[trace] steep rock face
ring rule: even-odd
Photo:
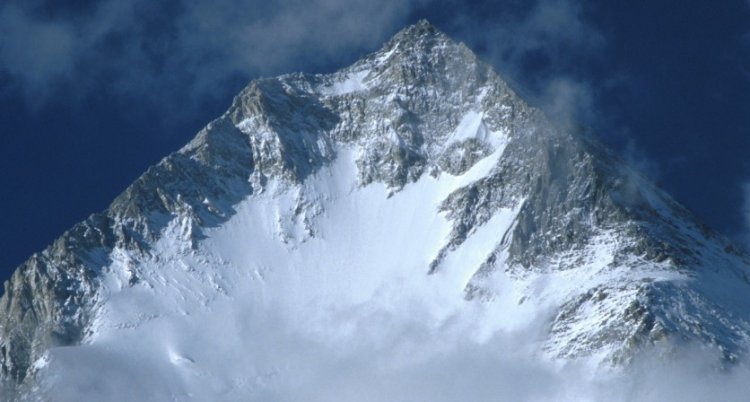
[[[236,97],[228,111],[201,131],[189,144],[151,168],[114,201],[109,209],[72,228],[50,247],[25,262],[6,285],[0,304],[0,369],[3,377],[17,384],[33,384],[37,371],[44,370],[45,354],[55,346],[96,343],[101,335],[94,323],[106,319],[112,295],[128,288],[151,288],[170,281],[166,268],[178,263],[203,271],[211,284],[225,266],[237,268],[254,263],[216,255],[205,240],[242,217],[237,212],[268,199],[277,204],[274,231],[260,234],[289,248],[289,261],[336,236],[326,231],[327,222],[335,222],[337,201],[382,185],[386,193],[368,205],[376,209],[414,197],[415,189],[435,196],[435,204],[424,204],[425,216],[444,216],[447,233],[424,251],[430,257],[415,267],[426,278],[464,270],[470,274],[459,286],[467,303],[495,303],[502,275],[512,279],[506,293],[518,299],[513,308],[548,314],[542,353],[551,358],[591,358],[597,362],[624,363],[639,349],[658,343],[674,345],[694,341],[719,348],[725,359],[733,360],[746,348],[750,331],[747,272],[750,262],[719,236],[700,224],[690,213],[586,135],[557,128],[541,112],[522,101],[495,72],[462,44],[458,45],[424,21],[403,30],[377,52],[330,76],[297,74],[254,80]],[[335,185],[314,187],[326,174],[335,178],[331,183],[345,182],[337,167],[346,157],[352,158],[356,187],[342,190]],[[181,249],[153,251],[169,239]],[[342,223],[355,230],[361,210]],[[386,213],[374,222],[396,219]],[[276,261],[279,268],[293,262]],[[333,243],[321,247],[349,247]]]
[[[96,302],[95,296],[97,269],[106,264],[107,249],[112,248],[113,238],[106,216],[93,215],[89,219],[75,226],[42,253],[35,254],[16,271],[11,279],[5,283],[4,293],[0,303],[3,313],[0,317],[0,326],[2,333],[0,340],[0,369],[3,377],[19,382],[23,381],[31,367],[31,363],[50,345],[64,345],[81,341],[88,316],[88,311]]]

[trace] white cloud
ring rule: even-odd
[[[541,96],[540,100],[542,108],[546,111],[549,116],[564,127],[573,127],[579,122],[590,120],[593,113],[593,96],[591,88],[587,83],[560,77],[550,80]]]
[[[27,11],[11,2],[0,7],[0,35],[3,39],[0,43],[0,68],[20,81],[28,96],[32,96],[41,89],[41,84],[49,84],[48,80],[63,79],[72,73],[74,60],[79,49],[76,38],[69,25],[64,23],[39,23],[29,16]]]
[[[55,90],[65,86],[71,95],[97,92],[103,80],[115,94],[142,97],[156,87],[160,88],[156,104],[187,100],[200,101],[202,97],[227,93],[218,90],[230,79],[317,69],[350,63],[357,53],[374,49],[401,27],[418,7],[445,7],[437,0],[421,0],[372,2],[364,0],[288,0],[272,6],[257,0],[178,1],[173,3],[155,3],[144,0],[102,0],[83,12],[38,13],[38,2],[9,2],[0,7],[0,31],[4,39],[0,45],[0,71],[10,76],[31,103],[43,102]],[[488,45],[484,56],[495,62],[520,71],[524,55],[531,51],[539,51],[559,62],[569,49],[592,49],[604,42],[601,36],[582,21],[579,3],[567,0],[538,0],[528,13],[478,22],[467,6],[457,5],[456,16],[447,30]]]
[[[152,355],[136,349],[138,356],[104,347],[88,345],[77,348],[59,348],[52,352],[52,367],[65,367],[52,377],[55,400],[81,400],[81,394],[92,400],[161,400],[171,398],[198,400],[366,401],[552,401],[665,402],[744,401],[750,390],[748,367],[743,365],[721,368],[717,366],[716,355],[702,348],[685,346],[682,354],[665,358],[664,354],[647,351],[625,371],[595,373],[585,366],[573,363],[556,366],[528,355],[517,345],[527,345],[532,338],[528,332],[499,333],[489,340],[477,342],[461,332],[443,331],[438,333],[420,323],[395,321],[389,316],[382,324],[373,316],[373,326],[381,330],[377,341],[367,338],[319,339],[295,330],[285,323],[269,316],[260,318],[245,311],[233,321],[235,327],[218,327],[192,334],[195,344],[213,345],[212,357],[222,361],[220,372],[189,367],[159,365],[164,344],[155,345]],[[174,338],[170,328],[156,325],[152,330],[168,343]],[[193,377],[192,369],[200,370],[198,377]],[[246,382],[235,381],[246,376]]]
[[[504,16],[493,19],[480,19],[470,8],[459,13],[452,28],[471,41],[483,44],[486,48],[487,57],[495,64],[515,74],[524,70],[524,58],[532,51],[550,59],[550,63],[558,67],[560,63],[569,62],[568,57],[578,57],[583,53],[593,54],[605,44],[605,39],[599,32],[584,21],[580,3],[574,0],[536,0],[529,9],[522,12],[510,12]]]
[[[606,46],[606,39],[584,19],[582,5],[577,0],[539,0],[523,4],[528,6],[491,19],[480,18],[470,6],[459,12],[450,28],[459,37],[482,50],[482,57],[494,65],[509,83],[525,98],[543,109],[559,123],[569,127],[579,125],[592,126],[604,118],[593,109],[596,103],[597,91],[588,78],[579,74],[587,69],[587,64],[598,57]]]
[[[410,15],[421,7],[449,7],[438,0],[381,1],[357,0],[288,0],[272,6],[258,0],[177,1],[172,3],[155,3],[144,0],[101,0],[83,12],[38,13],[38,2],[9,2],[0,7],[0,73],[10,77],[12,86],[22,91],[28,104],[35,107],[63,93],[70,103],[104,91],[114,98],[137,99],[137,104],[158,111],[161,116],[179,116],[184,113],[193,113],[204,102],[228,102],[228,93],[237,90],[237,84],[259,75],[274,75],[296,71],[319,71],[351,63],[358,55],[376,48],[406,23]],[[568,63],[571,49],[590,52],[603,44],[602,36],[583,21],[579,3],[571,0],[538,0],[525,12],[517,15],[498,6],[501,18],[478,20],[471,7],[455,4],[456,15],[445,29],[460,38],[486,46],[481,56],[516,77],[521,76],[527,54],[538,53],[549,59],[552,66]],[[594,115],[590,110],[594,93],[588,83],[556,74],[534,76],[539,85],[531,91],[542,98],[541,105],[551,107],[556,114],[571,112],[564,120],[571,121]],[[571,97],[564,101],[559,96]]]
[[[4,36],[0,48],[0,73],[4,72],[25,95],[31,105],[45,102],[48,96],[59,95],[55,91],[63,87],[72,96],[85,96],[100,90],[102,81],[116,95],[137,97],[157,108],[166,107],[176,101],[187,107],[200,102],[207,96],[226,96],[224,85],[233,78],[247,79],[260,74],[274,75],[304,68],[313,69],[332,64],[345,64],[354,60],[341,60],[353,51],[374,48],[405,23],[405,15],[421,0],[372,2],[363,0],[346,1],[342,0],[286,1],[272,7],[259,0],[180,1],[173,8],[142,0],[103,0],[84,13],[62,13],[41,16],[33,3],[8,3],[0,8],[0,32]]]

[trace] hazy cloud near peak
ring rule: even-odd
[[[585,20],[580,2],[576,0],[540,0],[522,3],[524,7],[510,8],[503,15],[488,19],[481,15],[482,11],[469,6],[459,12],[448,29],[480,51],[480,56],[498,69],[500,74],[528,101],[543,108],[557,122],[567,126],[580,124],[590,126],[594,118],[601,118],[594,109],[597,92],[588,77],[580,75],[582,65],[589,65],[601,55],[606,46],[605,37]]]
[[[170,101],[199,102],[201,97],[225,94],[219,89],[228,79],[285,73],[302,66],[313,68],[342,63],[341,58],[359,49],[371,49],[402,25],[409,12],[421,0],[372,2],[363,0],[346,1],[342,0],[287,1],[272,7],[258,0],[176,1],[156,4],[143,0],[103,0],[80,12],[50,12],[40,15],[37,5],[29,3],[8,3],[0,8],[0,33],[4,38],[0,47],[0,71],[10,77],[14,88],[21,90],[30,106],[42,104],[61,87],[72,88],[72,95],[83,96],[98,90],[102,80],[114,95],[140,97],[158,86],[160,92],[153,101],[152,107],[168,107]]]
[[[10,2],[0,8],[0,32],[5,39],[0,46],[0,72],[9,77],[13,88],[22,91],[29,106],[39,105],[63,91],[75,97],[85,97],[104,88],[113,97],[133,97],[167,113],[180,112],[169,108],[190,109],[213,97],[226,98],[227,84],[233,80],[245,80],[260,75],[272,75],[301,70],[322,72],[351,63],[362,53],[373,50],[422,10],[446,6],[435,0],[419,0],[374,2],[363,0],[288,0],[272,6],[258,0],[174,1],[155,3],[144,0],[100,0],[74,10],[63,10],[53,2]],[[603,44],[602,36],[582,21],[579,3],[569,0],[538,0],[525,11],[515,14],[510,7],[501,22],[481,20],[468,5],[455,5],[459,11],[447,21],[446,31],[486,46],[481,56],[494,64],[518,71],[534,67],[534,56],[548,65],[559,65],[572,48],[586,52]],[[556,78],[546,71],[539,79],[541,89]]]
[[[47,81],[62,79],[72,73],[72,63],[78,50],[77,39],[68,24],[39,22],[29,15],[27,11],[11,2],[0,7],[0,35],[4,38],[0,43],[0,66],[2,70],[19,81],[20,85],[28,95],[39,90],[41,85]]]
[[[540,0],[527,3],[521,10],[509,9],[506,14],[492,19],[486,19],[470,6],[457,15],[451,28],[485,47],[485,55],[494,64],[516,72],[520,70],[536,70],[541,66],[531,65],[536,62],[528,59],[535,57],[542,59],[535,61],[541,64],[547,64],[555,68],[567,63],[566,57],[574,57],[580,61],[580,55],[592,56],[606,44],[605,37],[584,20],[580,3],[575,0]]]
[[[551,79],[541,95],[541,105],[547,112],[550,117],[565,127],[574,127],[578,122],[590,120],[593,113],[593,92],[588,83],[574,80],[563,77]]]

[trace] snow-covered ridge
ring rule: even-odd
[[[357,365],[357,373],[367,377],[374,370],[413,370],[455,346],[484,349],[513,332],[528,335],[518,352],[545,361],[579,361],[599,367],[625,366],[638,351],[658,344],[674,351],[685,341],[716,349],[724,361],[738,360],[750,340],[749,261],[682,207],[589,138],[554,127],[540,111],[528,106],[484,62],[424,21],[401,31],[379,51],[329,76],[297,74],[255,80],[235,98],[229,110],[202,130],[193,141],[146,172],[102,213],[93,215],[19,268],[0,299],[0,374],[29,395],[55,395],[56,400],[81,400],[80,389],[97,390],[88,397],[216,400],[267,399],[304,386],[294,381],[310,374],[312,361],[331,365],[354,361],[373,350],[381,356],[375,365]],[[107,388],[91,380],[97,376],[126,379]]]

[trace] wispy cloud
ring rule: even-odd
[[[69,25],[64,23],[50,23],[36,21],[24,7],[13,3],[7,3],[0,7],[0,34],[4,38],[0,44],[0,66],[3,72],[16,80],[18,84],[28,97],[35,97],[40,90],[56,80],[60,80],[69,77],[73,69],[73,64],[80,45],[77,36]]]
[[[271,5],[259,0],[173,1],[155,3],[145,0],[102,0],[77,9],[68,9],[54,2],[11,0],[0,7],[0,77],[8,76],[11,89],[22,92],[29,106],[41,105],[62,93],[73,100],[107,91],[114,97],[131,97],[152,108],[172,113],[191,110],[207,100],[219,101],[227,97],[228,84],[261,75],[273,75],[300,70],[311,71],[329,70],[353,61],[359,54],[374,49],[422,9],[448,7],[440,0],[389,0],[378,2],[363,0],[290,0]],[[584,21],[580,4],[574,0],[538,0],[521,7],[497,7],[502,16],[491,19],[481,18],[472,6],[449,4],[457,12],[439,26],[481,48],[481,56],[510,74],[508,78],[525,76],[524,84],[558,114],[565,110],[572,112],[569,120],[582,118],[577,114],[591,108],[593,94],[590,86],[579,77],[570,76],[568,67],[595,53],[605,42],[602,35]],[[565,105],[559,96],[570,97]]]
[[[437,327],[434,322],[423,322],[420,314],[405,316],[375,310],[361,316],[354,309],[331,321],[319,322],[299,318],[290,323],[275,315],[240,307],[244,301],[229,298],[224,309],[209,310],[212,318],[228,316],[231,320],[222,325],[209,325],[201,331],[184,335],[186,326],[172,323],[169,318],[150,324],[150,336],[138,338],[145,343],[126,353],[119,349],[94,344],[73,348],[55,348],[50,355],[50,370],[46,373],[53,386],[55,400],[77,400],[84,399],[117,401],[166,399],[175,395],[185,395],[197,400],[279,400],[332,401],[345,400],[368,401],[597,401],[628,402],[743,401],[750,389],[747,379],[750,369],[742,363],[725,370],[717,369],[717,353],[695,345],[683,345],[681,354],[649,349],[635,359],[630,367],[622,370],[593,369],[581,363],[570,362],[564,366],[533,357],[527,350],[535,337],[534,331],[496,332],[494,336],[482,341],[475,339],[465,325],[478,325],[471,317],[457,315]],[[217,349],[200,356],[186,355],[190,364],[184,365],[165,359],[165,349],[189,350],[196,345],[212,345]],[[280,306],[271,311],[278,313],[286,309]],[[200,354],[204,347],[191,350]]]
[[[524,3],[526,7],[508,9],[496,18],[489,19],[477,14],[477,10],[469,6],[462,10],[455,20],[452,29],[485,49],[484,54],[494,64],[513,73],[534,71],[540,80],[545,81],[548,75],[561,73],[567,66],[576,63],[586,63],[581,59],[593,57],[606,43],[604,36],[584,20],[581,4],[575,0],[538,0]]]
[[[595,87],[581,74],[602,52],[606,45],[605,37],[585,20],[581,3],[575,0],[537,0],[520,3],[509,2],[509,7],[499,7],[499,14],[489,19],[482,15],[482,11],[468,5],[460,9],[448,28],[472,47],[480,50],[481,56],[496,67],[507,81],[528,100],[541,107],[562,124],[569,125],[577,124],[588,125],[597,115],[594,110],[596,95]]]
[[[637,86],[633,78],[618,72],[608,76],[592,77],[589,72],[606,63],[608,47],[607,38],[587,19],[583,2],[576,0],[538,0],[524,3],[522,7],[508,7],[503,14],[488,19],[483,17],[479,11],[469,6],[461,10],[450,28],[476,48],[481,49],[482,56],[497,68],[511,84],[527,100],[543,109],[557,125],[571,129],[588,128],[596,129],[598,137],[621,148],[621,155],[638,170],[655,180],[660,179],[661,171],[659,163],[648,156],[629,132],[622,125],[617,116],[603,113],[596,108],[602,104],[603,97],[611,95],[613,91],[633,91]]]
[[[557,77],[550,80],[539,97],[542,107],[553,120],[564,127],[571,128],[581,122],[590,121],[594,114],[593,109],[593,93],[588,83],[582,81],[578,81],[563,77]]]
[[[84,10],[66,11],[51,3],[9,2],[0,7],[0,32],[4,38],[0,46],[0,73],[8,77],[14,89],[22,91],[27,102],[33,107],[64,90],[72,95],[86,96],[103,88],[118,96],[135,96],[162,106],[174,100],[199,102],[202,97],[215,95],[229,79],[244,79],[261,74],[277,74],[304,67],[310,69],[353,61],[341,59],[363,49],[371,49],[404,24],[409,9],[420,0],[372,2],[361,0],[348,1],[342,0],[286,1],[273,7],[259,0],[177,1],[158,3],[141,0],[103,0]],[[154,88],[160,88],[158,93],[150,92]]]

